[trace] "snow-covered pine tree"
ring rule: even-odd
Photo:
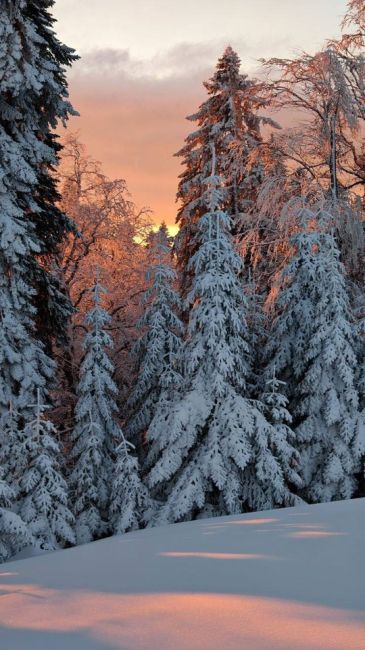
[[[112,347],[112,339],[105,329],[112,319],[102,307],[102,295],[107,291],[101,286],[98,272],[95,284],[91,290],[93,306],[86,316],[86,322],[90,329],[85,338],[84,344],[85,354],[80,370],[80,379],[78,387],[78,399],[75,411],[75,425],[71,438],[74,446],[71,455],[74,460],[74,466],[70,476],[70,487],[73,509],[76,519],[76,537],[78,543],[86,543],[105,534],[110,531],[119,534],[138,527],[143,523],[150,506],[148,490],[142,483],[139,476],[138,460],[130,452],[132,445],[126,441],[122,432],[116,421],[117,408],[115,400],[117,388],[112,378],[114,367],[106,351]]]
[[[3,478],[3,471],[0,466],[0,563],[7,560],[26,546],[31,544],[31,537],[26,525],[17,514],[12,511],[13,504],[15,499],[15,495],[10,487]]]
[[[0,421],[0,544],[0,562],[8,559],[26,546],[34,545],[35,541],[28,527],[15,511],[18,506],[17,499],[20,493],[19,482],[23,472],[23,463],[21,443],[23,438],[20,433],[20,418],[10,402],[8,411],[2,410]],[[26,463],[29,459],[29,454],[26,454]]]
[[[212,78],[203,83],[210,97],[199,107],[199,111],[186,119],[197,123],[197,129],[186,138],[185,145],[176,155],[182,158],[184,169],[180,177],[177,198],[180,202],[177,220],[180,227],[176,240],[176,247],[184,297],[191,286],[188,269],[189,261],[195,251],[194,244],[196,240],[197,226],[199,219],[206,212],[204,180],[211,174],[211,143],[214,143],[216,151],[216,173],[224,178],[224,185],[221,189],[222,197],[222,207],[232,221],[233,233],[245,233],[245,218],[255,204],[257,190],[264,176],[264,165],[257,152],[262,145],[262,137],[260,133],[260,123],[270,120],[257,116],[257,110],[266,105],[265,99],[259,97],[258,84],[240,72],[240,59],[231,47],[227,47],[223,55],[218,61],[216,70]]]
[[[356,352],[357,362],[355,376],[355,384],[358,392],[359,402],[360,419],[365,423],[365,345],[364,343],[365,327],[364,308],[362,306],[361,314],[357,314],[358,320],[355,324],[355,332]],[[358,482],[358,488],[356,496],[365,496],[365,444],[364,446],[358,474],[357,478]],[[362,302],[364,299],[364,294],[362,297]]]
[[[76,538],[78,543],[86,543],[105,534],[108,530],[108,511],[113,468],[113,454],[118,438],[118,428],[115,420],[117,408],[114,398],[117,392],[117,388],[112,378],[114,368],[106,350],[112,347],[112,339],[105,328],[110,321],[110,316],[102,307],[102,299],[105,289],[100,285],[99,272],[91,292],[93,304],[86,317],[86,323],[89,328],[84,341],[85,354],[80,369],[80,378],[77,391],[78,399],[75,410],[75,426],[71,436],[73,447],[71,454],[74,464],[69,480],[71,501],[76,522]]]
[[[286,505],[296,505],[302,501],[295,494],[302,485],[302,481],[298,473],[299,465],[299,454],[295,447],[295,434],[291,427],[292,417],[287,409],[288,399],[283,393],[284,383],[277,379],[274,371],[271,378],[266,379],[265,390],[260,398],[263,405],[263,413],[270,426],[263,429],[266,436],[258,436],[254,443],[257,448],[255,452],[256,463],[255,470],[260,479],[260,484],[263,489],[263,500],[267,503]],[[267,455],[267,448],[273,451],[272,456]]]
[[[29,406],[35,415],[25,424],[24,429],[18,432],[17,443],[14,447],[16,455],[17,465],[14,469],[18,488],[17,501],[17,511],[22,519],[27,525],[34,546],[43,550],[53,550],[75,543],[74,527],[74,518],[68,507],[68,497],[67,484],[61,473],[60,464],[60,448],[56,439],[57,433],[53,424],[45,415],[47,407],[41,400],[41,392],[38,388],[37,403]]]
[[[278,314],[272,329],[267,351],[279,379],[287,382],[287,393],[296,436],[296,447],[300,455],[301,466],[300,470],[304,485],[302,496],[312,502],[326,501],[352,497],[356,486],[355,475],[359,468],[360,458],[363,448],[363,426],[358,410],[358,396],[354,383],[356,361],[354,336],[345,284],[344,270],[339,258],[339,252],[334,236],[332,202],[309,206],[305,198],[299,197],[296,203],[299,230],[292,238],[293,256],[283,273],[277,301]]]
[[[250,370],[247,382],[248,395],[252,398],[257,399],[263,391],[264,386],[263,371],[263,351],[266,340],[267,322],[267,317],[264,311],[264,296],[259,294],[258,289],[252,269],[249,269],[248,280],[244,285],[244,291],[246,298],[247,305],[246,310],[246,317],[248,336],[250,366]]]
[[[30,468],[35,456],[43,457],[54,432],[48,431],[48,436],[40,436],[34,445],[30,427],[37,417],[35,405],[39,397],[41,405],[48,403],[47,391],[54,375],[54,365],[46,354],[40,338],[48,339],[41,333],[40,320],[53,322],[49,315],[57,299],[55,288],[46,290],[44,281],[40,290],[40,278],[52,264],[52,245],[46,260],[46,242],[52,239],[55,213],[48,214],[48,232],[46,227],[45,192],[50,191],[46,179],[47,170],[55,163],[55,156],[46,135],[46,123],[51,128],[45,102],[53,102],[52,129],[59,117],[66,119],[70,109],[56,81],[56,63],[51,60],[45,61],[40,51],[45,45],[32,18],[41,7],[50,6],[50,2],[37,3],[23,0],[3,1],[0,10],[0,57],[2,72],[0,83],[0,136],[1,146],[0,175],[0,341],[0,449],[9,444],[6,436],[10,404],[18,420],[12,422],[12,449],[8,448],[8,459],[20,458],[19,467]],[[24,478],[18,471],[5,479],[15,495],[17,509],[21,510],[27,495],[19,483]],[[31,442],[23,445],[24,436],[29,434]],[[42,315],[37,309],[42,303]],[[28,520],[30,529],[34,522]]]
[[[20,425],[19,424],[19,414],[15,411],[11,402],[9,402],[9,407],[7,411],[4,408],[1,414],[0,425],[0,466],[3,479],[11,486],[14,482],[17,471],[18,460],[17,455],[18,454],[17,443]],[[13,495],[13,499],[15,499],[14,488],[10,490]]]
[[[55,0],[16,0],[9,3],[12,8],[12,24],[23,46],[20,58],[15,59],[17,70],[17,84],[22,88],[11,96],[11,105],[19,111],[17,119],[31,127],[26,137],[28,145],[23,152],[35,175],[35,181],[32,193],[35,205],[31,207],[25,203],[25,211],[34,224],[39,248],[38,254],[30,259],[31,282],[36,291],[34,298],[38,313],[37,324],[38,335],[50,351],[52,342],[57,338],[61,343],[67,339],[67,327],[72,308],[63,288],[58,261],[59,248],[67,232],[73,227],[72,223],[59,207],[59,195],[54,170],[58,163],[62,147],[55,129],[58,122],[65,124],[70,115],[78,115],[69,102],[66,70],[78,57],[73,49],[60,42],[55,33],[52,12]],[[33,145],[37,148],[36,161],[33,150]],[[22,82],[18,73],[25,75]]]
[[[23,0],[12,2],[5,0],[0,7],[0,30],[2,73],[0,83],[0,133],[2,154],[0,164],[0,208],[1,212],[0,235],[0,416],[8,411],[11,402],[23,417],[29,403],[35,403],[38,388],[44,390],[53,373],[53,365],[46,356],[35,334],[35,324],[37,314],[34,304],[37,299],[34,280],[36,259],[42,248],[33,216],[40,213],[37,198],[38,172],[51,162],[52,153],[37,129],[44,118],[36,105],[45,72],[39,63],[39,37],[28,15],[30,3]],[[42,295],[43,302],[47,302],[48,296]]]
[[[245,396],[248,371],[248,337],[246,323],[246,302],[238,277],[243,263],[233,247],[230,231],[231,220],[221,208],[223,201],[222,182],[215,172],[215,149],[212,143],[211,154],[212,173],[204,182],[206,211],[198,221],[194,244],[195,253],[188,266],[192,274],[192,288],[188,296],[189,319],[187,340],[185,348],[185,382],[169,402],[165,400],[159,403],[148,433],[151,448],[146,462],[152,465],[147,479],[155,497],[167,501],[156,515],[155,522],[170,522],[185,520],[204,515],[220,515],[277,505],[268,499],[264,500],[261,479],[254,468],[255,464],[270,466],[274,461],[272,450],[265,445],[260,446],[260,459],[254,456],[259,437],[266,442],[270,426],[260,409]],[[283,474],[278,470],[275,480],[283,482]],[[270,481],[275,473],[271,472]]]
[[[125,432],[129,439],[133,441],[138,448],[149,427],[162,392],[168,392],[181,381],[181,355],[183,327],[178,315],[181,310],[181,301],[173,286],[176,281],[176,273],[172,266],[170,242],[166,226],[162,224],[158,231],[152,234],[150,240],[150,247],[151,265],[148,271],[147,279],[150,285],[144,297],[145,311],[139,323],[139,327],[142,333],[135,346],[134,352],[137,360],[138,373],[137,380],[129,400],[131,415]]]
[[[110,526],[114,534],[121,534],[128,531],[137,529],[146,524],[152,511],[152,505],[148,489],[142,482],[139,475],[139,469],[137,457],[133,453],[134,447],[125,438],[122,432],[119,430],[119,444],[116,450],[116,459],[110,501]]]

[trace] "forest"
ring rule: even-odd
[[[148,207],[140,209],[128,190],[128,179],[108,177],[75,132],[60,130],[77,111],[69,98],[67,74],[78,54],[57,39],[52,12],[53,0],[2,0],[0,14],[0,561],[6,561],[27,547],[48,551],[84,543],[141,528],[210,517],[365,497],[365,229],[365,138],[365,0],[349,0],[339,40],[328,40],[318,52],[261,60],[257,79],[246,75],[238,53],[228,44],[204,85],[206,101],[190,109],[191,132],[175,154],[182,164],[177,184],[177,234],[173,237],[163,221],[158,227]]]

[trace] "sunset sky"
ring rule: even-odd
[[[180,163],[172,154],[180,148],[192,125],[183,118],[194,111],[205,96],[201,81],[210,76],[217,60],[227,45],[231,44],[241,57],[244,72],[254,73],[258,70],[257,57],[288,56],[303,49],[313,51],[321,46],[324,40],[338,35],[340,22],[346,7],[346,0],[187,0],[180,2],[173,0],[56,0],[55,12],[58,22],[56,29],[61,40],[74,47],[82,57],[69,75],[71,98],[82,117],[71,119],[70,130],[79,131],[81,140],[86,144],[89,154],[101,161],[105,172],[111,177],[124,177],[138,206],[147,205],[153,209],[155,222],[165,220],[171,224],[175,219],[175,196]]]

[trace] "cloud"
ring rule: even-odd
[[[181,42],[168,49],[160,49],[152,56],[147,59],[132,57],[128,49],[100,48],[84,52],[80,60],[71,71],[71,78],[80,77],[86,78],[94,75],[98,77],[110,77],[122,75],[130,79],[148,79],[152,80],[189,78],[203,72],[211,74],[218,58],[223,52],[227,45],[231,45],[239,54],[242,60],[245,70],[249,72],[257,68],[257,59],[264,57],[268,57],[275,53],[278,57],[282,52],[286,54],[290,43],[288,38],[274,39],[267,39],[263,42],[255,42],[220,39],[197,43],[187,42]]]
[[[217,52],[222,53],[225,44],[210,43],[204,44],[181,43],[167,51],[160,51],[148,59],[142,59],[132,58],[128,49],[117,50],[112,48],[96,49],[85,53],[79,63],[75,66],[72,76],[78,76],[87,77],[91,75],[101,77],[106,74],[108,78],[122,75],[130,79],[158,80],[175,77],[183,78],[202,70],[211,68],[215,61]]]

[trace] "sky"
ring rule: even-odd
[[[274,56],[287,57],[304,50],[313,52],[321,46],[325,39],[338,36],[340,23],[346,8],[346,0],[172,0],[55,0],[56,32],[62,41],[75,48],[81,57],[68,74],[71,100],[81,116],[70,120],[69,130],[78,132],[90,155],[100,161],[106,174],[113,178],[124,178],[138,207],[147,206],[153,210],[153,217],[157,224],[163,220],[170,224],[175,222],[177,177],[181,170],[180,160],[172,155],[180,149],[186,136],[194,127],[184,118],[194,112],[205,97],[202,81],[211,76],[218,58],[228,44],[235,48],[242,60],[242,71],[255,75],[258,71],[258,58]]]

